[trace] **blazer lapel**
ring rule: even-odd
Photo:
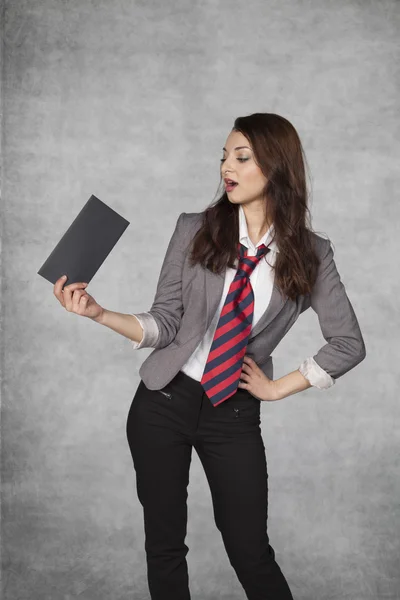
[[[286,296],[283,298],[279,289],[274,283],[269,304],[264,312],[253,328],[250,334],[249,339],[253,338],[272,322],[273,318],[274,320],[280,312],[288,301],[288,297]]]
[[[222,295],[225,277],[224,273],[219,274],[215,274],[204,268],[204,281],[206,297],[206,304],[205,327],[204,334],[208,328],[214,315]],[[283,308],[288,300],[288,296],[283,298],[278,287],[274,283],[270,301],[266,309],[250,333],[249,340],[254,337],[270,324],[272,320],[276,317]]]

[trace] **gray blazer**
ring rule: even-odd
[[[188,246],[201,225],[203,213],[182,213],[179,217],[161,268],[154,301],[149,311],[136,314],[140,317],[144,325],[154,326],[154,317],[159,330],[157,342],[149,333],[147,341],[145,332],[142,347],[154,347],[153,352],[144,360],[138,372],[148,389],[162,389],[172,380],[193,352],[205,334],[217,309],[223,291],[225,275],[213,273],[199,265],[190,268]],[[337,379],[360,363],[366,356],[365,345],[356,316],[336,267],[330,241],[312,232],[315,242],[315,248],[321,260],[317,281],[311,294],[299,295],[293,300],[281,295],[278,287],[274,285],[269,305],[250,333],[246,352],[269,378],[273,380],[273,363],[271,353],[294,324],[300,314],[311,306],[317,314],[323,336],[327,343],[320,348],[313,358],[332,378]]]

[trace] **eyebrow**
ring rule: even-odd
[[[243,148],[247,148],[251,150],[251,148],[247,146],[241,146],[239,147],[235,147],[234,150],[242,149]],[[223,147],[223,150],[226,151],[226,149],[227,148]]]

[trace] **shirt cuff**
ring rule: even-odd
[[[320,389],[326,389],[330,387],[335,384],[335,381],[325,370],[320,367],[313,357],[309,357],[304,360],[298,368],[298,369],[303,376],[307,378],[311,385]]]
[[[139,314],[130,313],[137,319],[140,324],[142,328],[143,332],[142,340],[138,342],[131,340],[130,341],[132,345],[133,349],[138,349],[147,347],[150,348],[155,348],[158,340],[159,335],[159,331],[157,323],[153,316],[149,312],[137,313]]]

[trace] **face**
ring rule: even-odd
[[[263,191],[267,182],[267,178],[263,174],[261,170],[256,163],[250,143],[246,137],[240,132],[236,131],[232,131],[227,138],[223,152],[223,158],[221,161],[221,177],[224,179],[232,179],[238,183],[233,188],[228,186],[226,180],[224,183],[228,198],[232,203],[247,204],[255,201],[264,203]]]

